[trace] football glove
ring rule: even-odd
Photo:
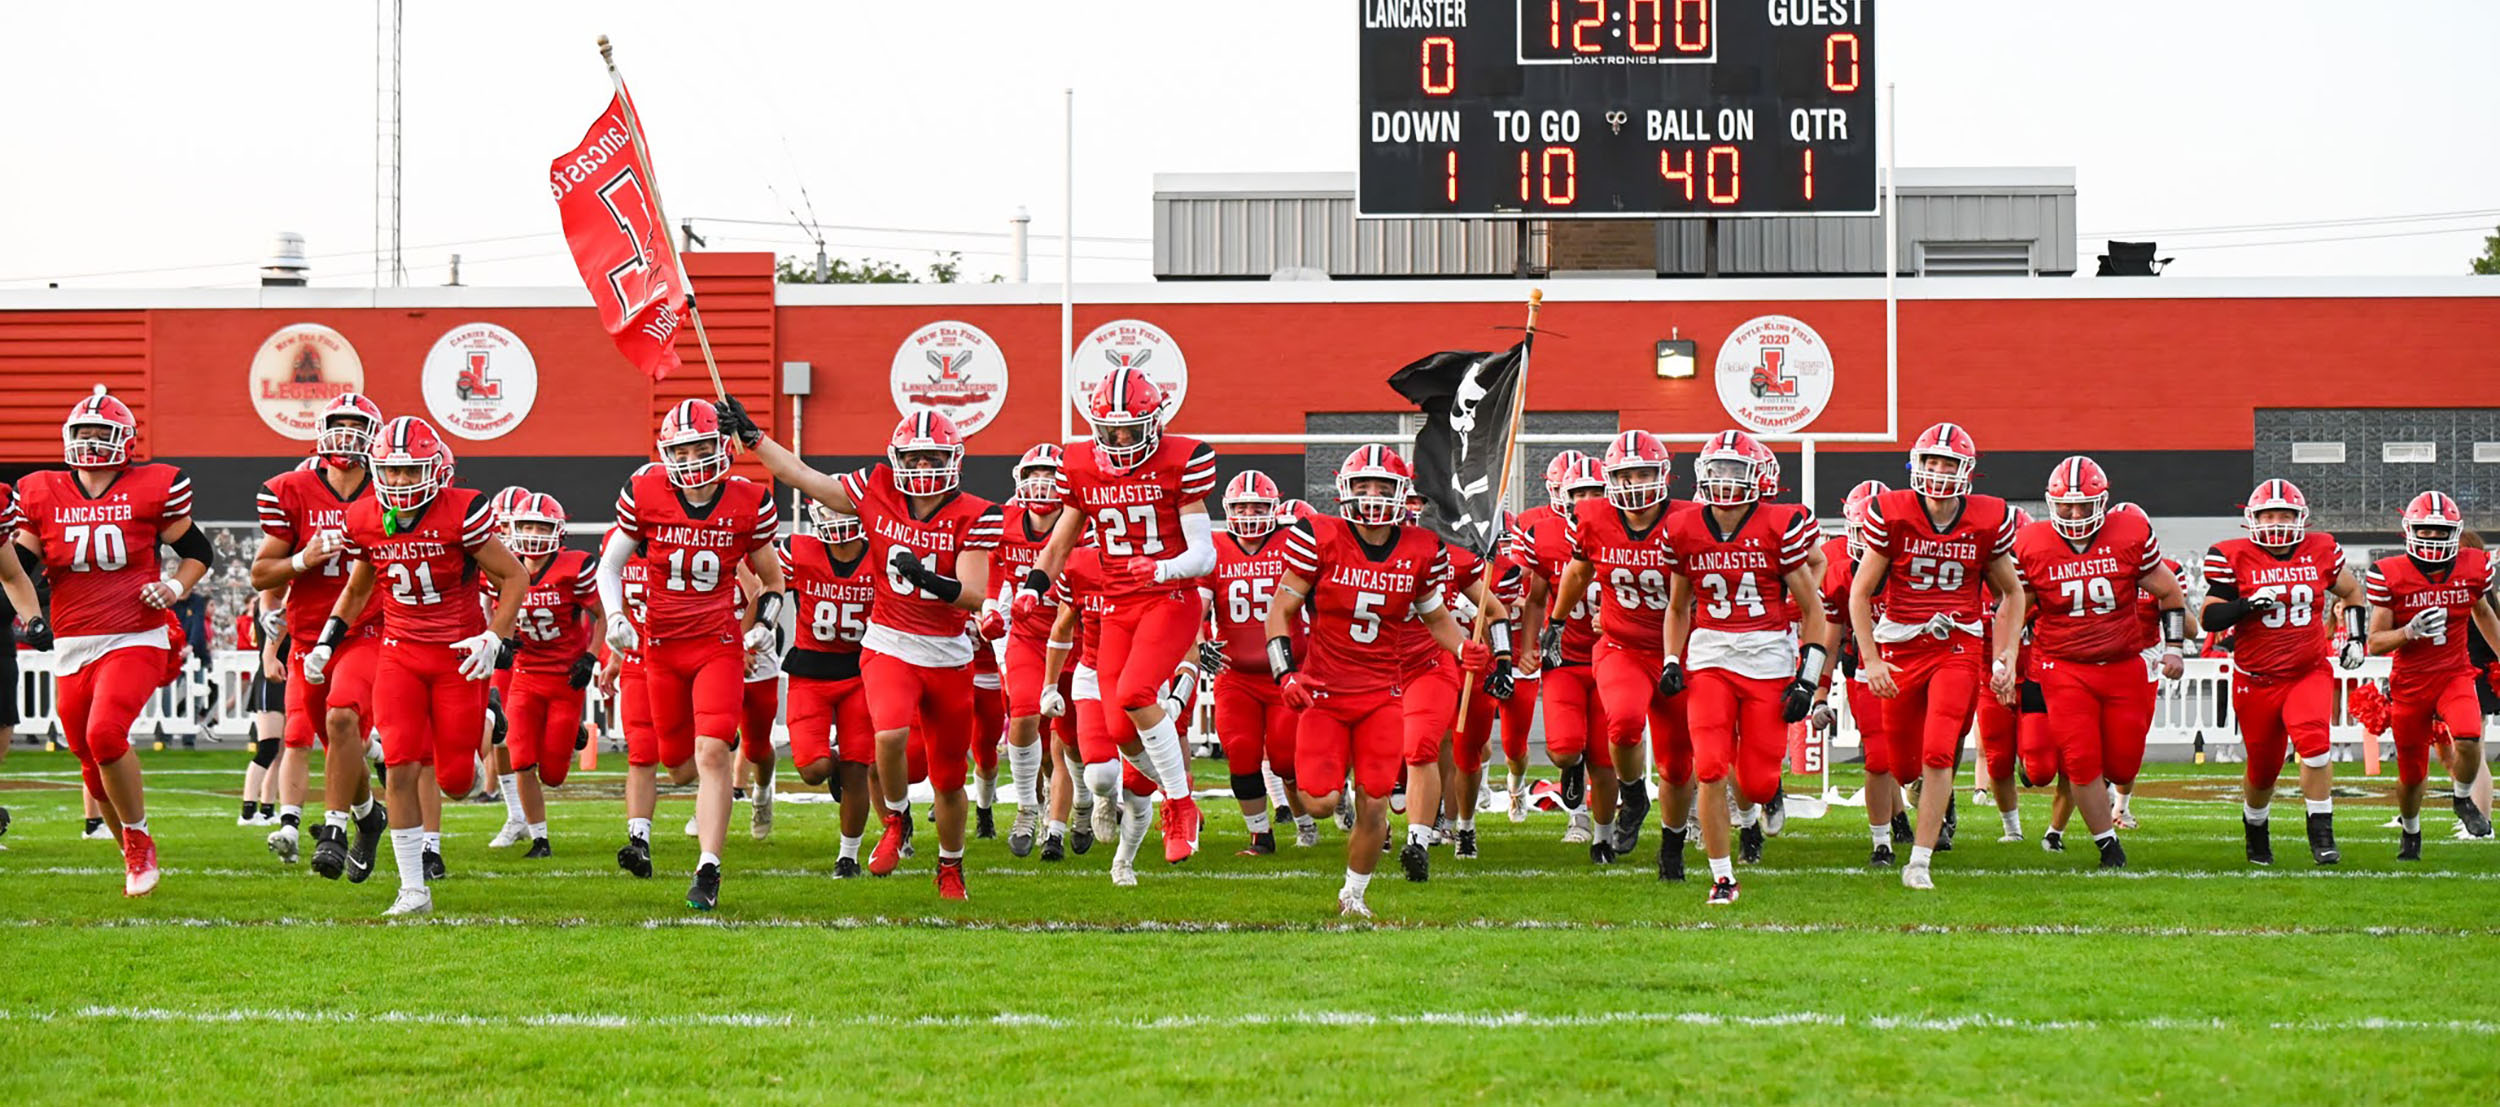
[[[713,403],[723,433],[734,439],[750,451],[762,441],[763,433],[739,400],[734,397],[726,397]]]

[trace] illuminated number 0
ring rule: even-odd
[[[1431,36],[1422,40],[1419,75],[1422,91],[1430,96],[1447,96],[1453,92],[1456,84],[1454,39],[1447,36]],[[1441,56],[1437,64],[1435,58],[1436,49]]]
[[[1825,48],[1826,85],[1829,91],[1837,93],[1855,92],[1860,88],[1860,43],[1856,34],[1843,32],[1827,36]],[[1846,78],[1842,76],[1840,54],[1844,45],[1846,49]]]
[[[127,541],[120,528],[113,524],[66,526],[63,533],[72,547],[72,571],[116,571],[128,565]]]

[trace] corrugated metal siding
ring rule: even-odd
[[[128,406],[139,419],[138,456],[151,456],[149,329],[145,311],[53,313],[0,313],[0,417],[0,462],[58,464],[62,455],[60,424],[73,406],[99,383]]]
[[[779,372],[773,255],[766,253],[692,253],[681,256],[697,292],[706,334],[725,389],[745,402],[766,434],[778,437]],[[678,331],[677,351],[683,363],[680,369],[651,388],[651,425],[653,429],[669,409],[686,398],[712,399],[715,391],[691,324]],[[741,454],[734,472],[769,484],[771,478],[750,456]]]

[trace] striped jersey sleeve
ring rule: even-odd
[[[2014,545],[2019,523],[2012,506],[2009,504],[2005,506],[1991,544],[1991,558],[2005,556],[2010,553]],[[2158,555],[2156,547],[2155,555],[2157,561]]]
[[[1217,482],[1216,453],[1211,446],[1202,442],[1196,445],[1184,467],[1181,477],[1181,503],[1186,504],[1202,500],[1214,490]]]
[[[614,506],[615,525],[618,531],[638,542],[643,538],[641,524],[635,506],[635,485],[631,480],[621,489]]]
[[[464,549],[475,552],[495,536],[496,529],[493,507],[490,497],[477,495],[472,497],[462,524],[461,543]]]
[[[22,520],[13,490],[6,483],[0,483],[0,542],[8,542],[21,525]]]
[[[985,508],[967,524],[961,547],[966,550],[995,550],[1001,546],[1004,532],[1003,514],[1000,508],[993,504]]]
[[[773,546],[778,564],[785,581],[785,587],[790,587],[789,580],[795,573],[796,565],[792,553],[791,546],[795,539],[794,534],[791,539],[776,542]]]
[[[2236,568],[2219,546],[2209,548],[2202,562],[2201,571],[2209,590],[2217,586],[2237,587]]]
[[[2349,567],[2349,563],[2343,547],[2339,544],[2335,544],[2333,552],[2334,556],[2327,574],[2330,579],[2339,578]]]
[[[1807,564],[1820,536],[1811,512],[1800,509],[1791,513],[1789,524],[1780,539],[1778,565],[1783,575]]]
[[[2148,528],[2142,547],[2140,562],[2138,567],[2139,575],[2149,575],[2161,566],[2165,559],[2157,538]]]
[[[2367,572],[2363,581],[2365,599],[2372,607],[2388,607],[2392,601],[2392,592],[2381,569],[2374,564]]]
[[[1428,596],[1451,586],[1454,570],[1447,545],[1436,547],[1430,566],[1419,583],[1417,597]]]
[[[1888,542],[1889,524],[1884,515],[1882,506],[1883,496],[1873,496],[1866,501],[1860,528],[1861,540],[1868,551],[1888,552]]]
[[[190,478],[176,469],[166,493],[161,517],[167,522],[190,516],[193,508],[193,492]]]
[[[875,466],[842,473],[837,479],[846,496],[850,498],[855,509],[864,509],[872,483],[875,477]]]
[[[750,551],[769,547],[774,544],[778,536],[780,521],[770,492],[766,490],[759,495],[753,524],[750,531]]]
[[[1307,581],[1315,577],[1320,567],[1317,555],[1317,543],[1312,523],[1307,520],[1299,520],[1285,531],[1284,556],[1287,567]]]
[[[286,512],[284,503],[277,487],[277,477],[261,486],[256,496],[258,523],[265,536],[293,544],[299,540],[293,520]]]

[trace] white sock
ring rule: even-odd
[[[1133,862],[1146,836],[1152,812],[1151,801],[1146,797],[1125,793],[1121,798],[1126,814],[1121,824],[1115,850],[1115,861]]]
[[[124,823],[124,832],[135,831],[143,835],[148,833],[147,821],[144,817],[133,822]]]
[[[2419,814],[2411,816],[2400,816],[2401,829],[2406,833],[2417,834],[2420,833]]]
[[[2096,845],[2110,843],[2116,841],[2117,835],[2116,829],[2114,827],[2092,835]]]
[[[302,820],[302,809],[301,805],[288,804],[280,806],[278,813],[281,823],[289,822],[291,816],[293,822],[300,824]]]
[[[1434,842],[1436,836],[1430,824],[1424,824],[1410,823],[1407,827],[1406,839],[1408,844],[1419,845],[1429,848]]]
[[[1248,831],[1253,834],[1270,832],[1272,826],[1271,817],[1269,810],[1263,809],[1257,812],[1245,815],[1245,823]]]
[[[1869,830],[1871,843],[1876,847],[1885,847],[1890,845],[1892,841],[1889,822],[1870,826]]]
[[[517,772],[498,775],[500,793],[507,810],[507,822],[513,824],[525,823],[526,819],[519,793]]]
[[[1909,865],[1917,867],[1924,867],[1929,866],[1933,851],[1931,847],[1913,845],[1910,856]]]
[[[2244,804],[2243,813],[2244,821],[2251,824],[2264,825],[2270,823],[2270,806],[2249,806]]]
[[[2331,814],[2333,810],[2333,801],[2331,797],[2323,800],[2303,800],[2307,814]]]
[[[1190,795],[1187,755],[1180,742],[1171,717],[1167,716],[1151,728],[1142,728],[1139,735],[1151,767],[1150,774],[1168,799],[1187,799]]]
[[[2455,798],[2462,799],[2472,799],[2473,780],[2454,780],[2452,786],[2452,793]]]
[[[1762,809],[1759,805],[1747,804],[1740,809],[1739,827],[1752,827],[1757,825],[1762,815]]]
[[[1064,836],[1068,833],[1069,827],[1068,821],[1053,819],[1048,821],[1046,832],[1047,836]]]
[[[326,810],[324,814],[325,825],[346,829],[351,825],[351,817],[348,812],[339,810]]]
[[[401,889],[423,889],[425,885],[422,863],[424,848],[424,832],[417,828],[393,828],[390,832],[391,844],[399,873]]]
[[[1087,793],[1092,796],[1094,802],[1117,802],[1122,776],[1120,763],[1117,760],[1085,765],[1083,776]]]
[[[1455,822],[1455,829],[1462,831],[1472,831],[1475,827],[1475,820],[1471,813],[1470,815],[1459,817]]]
[[[647,841],[650,837],[652,822],[650,818],[628,818],[628,832],[631,839]]]
[[[760,776],[753,788],[753,793],[759,801],[769,803],[774,795],[774,780],[769,776]]]
[[[938,857],[941,862],[951,861],[960,863],[963,853],[961,849],[949,850],[941,845],[938,851]]]
[[[2019,836],[2023,833],[2019,809],[2000,812],[2002,822],[2006,833]]]
[[[1039,807],[1038,779],[1040,770],[1041,752],[1039,740],[1032,744],[1021,746],[1010,744],[1007,749],[1012,791],[1019,809]]]
[[[1725,856],[1715,856],[1708,859],[1710,871],[1714,881],[1733,881],[1733,862],[1731,857]]]
[[[987,809],[995,806],[997,794],[995,773],[989,774],[976,774],[975,803],[979,808]]]
[[[709,865],[717,867],[720,863],[720,858],[716,854],[707,851],[699,853],[698,869],[705,865]]]
[[[883,801],[886,810],[898,814],[907,814],[910,808],[908,796],[903,799]]]
[[[441,836],[439,832],[424,832],[423,837],[423,849],[428,852],[441,853],[440,845]]]
[[[1358,873],[1348,868],[1345,874],[1344,883],[1341,890],[1341,899],[1349,899],[1360,901],[1364,895],[1371,879],[1371,874]]]
[[[526,824],[528,836],[534,840],[540,840],[548,837],[547,823],[543,822]]]
[[[840,859],[857,860],[863,839],[861,836],[846,836],[840,837],[839,854]]]
[[[353,804],[351,808],[351,813],[354,818],[361,819],[373,809],[374,799],[369,795],[367,799]]]

